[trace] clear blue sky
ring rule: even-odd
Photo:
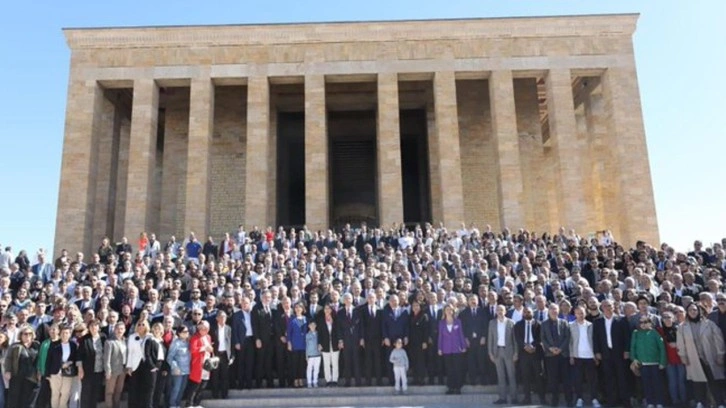
[[[122,2],[74,1],[15,1],[5,2],[0,18],[0,72],[2,95],[0,99],[0,135],[4,192],[0,198],[0,244],[13,246],[15,254],[23,248],[32,253],[41,247],[51,249],[53,244],[63,133],[69,53],[60,28],[67,27],[208,24],[448,18],[636,12],[642,13],[634,39],[661,238],[678,249],[690,248],[694,238],[703,239],[707,245],[726,236],[726,173],[723,162],[726,157],[726,1],[641,1],[631,0],[585,1],[556,0],[512,1],[446,1],[370,0],[357,2],[335,1],[214,1],[210,2],[133,0]]]

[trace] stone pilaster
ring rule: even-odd
[[[550,131],[550,138],[559,177],[557,184],[560,224],[569,230],[573,228],[579,233],[586,236],[590,231],[585,230],[588,209],[585,204],[583,185],[583,176],[581,172],[581,152],[578,146],[577,135],[577,127],[572,90],[571,74],[569,69],[554,69],[549,71],[546,81],[547,107]]]
[[[492,133],[498,157],[499,201],[501,225],[513,231],[525,227],[525,215],[522,172],[521,168],[519,143],[512,71],[492,71],[489,81],[489,86],[492,120]]]
[[[133,96],[126,192],[127,197],[123,233],[133,245],[137,243],[139,234],[148,228],[152,215],[152,173],[155,167],[159,93],[158,87],[153,79],[140,79],[134,81]]]
[[[307,226],[314,230],[329,228],[330,200],[329,196],[328,147],[325,84],[324,75],[307,75],[305,79],[304,91],[305,95],[305,220]]]
[[[378,93],[377,126],[378,198],[379,224],[384,227],[389,227],[394,223],[400,223],[404,222],[403,209],[400,131],[398,83],[398,74],[378,74]]]
[[[637,240],[643,240],[655,246],[659,244],[659,235],[649,162],[636,69],[634,63],[628,66],[608,68],[603,76],[603,94],[605,99],[609,133],[613,139],[609,147],[615,150],[617,157],[619,188],[618,200],[619,206],[621,236],[614,236],[624,247],[634,246]]]
[[[442,222],[448,228],[457,228],[464,218],[463,186],[460,163],[460,149],[455,76],[453,71],[435,72],[434,81],[434,105],[436,125],[436,137],[435,141],[438,151],[440,184],[438,191],[432,188],[432,194],[439,194],[442,210],[442,218],[434,221]]]
[[[184,235],[189,234],[192,230],[200,241],[205,241],[209,230],[209,214],[210,192],[209,174],[210,164],[209,152],[213,129],[214,113],[214,85],[209,77],[202,76],[191,80],[186,175],[186,195],[184,213]]]
[[[92,236],[95,205],[94,201],[96,192],[95,166],[96,162],[95,158],[98,129],[101,121],[101,112],[104,99],[101,87],[94,81],[83,81],[72,77],[68,89],[62,161],[57,213],[54,249],[57,254],[63,247],[71,253],[78,251],[89,252],[94,245]]]
[[[269,83],[267,77],[250,77],[248,81],[247,114],[246,169],[245,208],[245,224],[250,226],[257,225],[263,228],[270,224],[267,208],[276,204],[270,201],[270,193],[275,187],[268,183],[269,173],[272,169],[269,158],[270,148],[270,100]]]

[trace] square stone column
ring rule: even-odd
[[[209,229],[210,176],[209,176],[210,162],[209,158],[214,116],[214,85],[209,77],[203,76],[191,79],[187,154],[185,207],[184,208],[184,236],[193,231],[200,242],[205,242]]]
[[[613,139],[610,148],[615,150],[617,166],[619,170],[618,180],[619,184],[617,200],[619,204],[618,208],[621,236],[614,236],[625,248],[634,246],[637,240],[643,240],[654,246],[660,245],[659,235],[648,154],[636,70],[634,62],[630,65],[623,67],[609,67],[603,75],[603,94],[609,133]]]
[[[89,252],[101,242],[93,242],[92,233],[93,229],[95,189],[95,165],[94,154],[96,141],[95,136],[101,120],[100,116],[104,98],[102,88],[94,81],[87,81],[71,78],[68,89],[62,161],[55,235],[54,251],[58,254],[63,247],[71,253],[78,251]],[[98,210],[105,211],[105,207]]]
[[[305,210],[305,223],[311,230],[327,229],[330,225],[329,216],[330,194],[328,163],[328,147],[325,84],[324,75],[307,75],[305,79],[304,89],[305,97]]]
[[[581,156],[584,152],[580,151],[577,136],[578,131],[575,114],[571,74],[570,69],[551,69],[548,74],[546,81],[547,109],[549,121],[550,137],[556,163],[557,172],[559,176],[557,198],[558,196],[560,224],[567,229],[574,228],[578,234],[584,236],[593,231],[586,231],[587,211],[591,210],[586,208],[583,189],[584,177],[582,173]]]
[[[512,231],[526,227],[525,222],[525,205],[523,193],[523,184],[516,113],[512,72],[508,70],[492,71],[489,81],[489,89],[491,108],[493,141],[497,151],[498,165],[497,177],[500,191],[498,192],[501,222],[502,228],[508,228]]]
[[[442,222],[447,228],[457,228],[464,219],[463,182],[461,172],[460,148],[455,76],[453,71],[442,71],[434,73],[434,101],[436,136],[435,142],[438,153],[440,182],[438,191],[432,188],[432,194],[439,194],[442,210],[442,219],[434,221]]]
[[[152,173],[155,169],[159,92],[158,87],[154,79],[139,79],[134,81],[127,179],[127,194],[123,234],[134,247],[138,243],[138,236],[148,228],[151,218],[155,216],[152,210]]]
[[[395,222],[400,224],[404,221],[403,208],[403,196],[401,158],[398,77],[396,73],[378,74],[377,140],[378,182],[378,201],[379,223],[382,227],[388,227]]]
[[[271,223],[268,217],[268,207],[274,207],[276,203],[270,201],[270,192],[276,187],[268,183],[269,172],[272,171],[269,158],[270,150],[270,98],[268,77],[248,77],[246,160],[245,215],[245,224],[249,226],[256,225],[263,229]]]

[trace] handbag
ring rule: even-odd
[[[215,370],[218,369],[220,360],[219,357],[215,356],[211,356],[204,361],[203,365],[203,369],[210,372]]]
[[[71,365],[62,368],[61,371],[61,376],[64,377],[76,377],[78,374],[78,368],[75,364],[71,364]]]

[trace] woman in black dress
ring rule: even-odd
[[[426,374],[426,362],[427,350],[430,334],[430,323],[428,314],[423,311],[419,299],[414,299],[411,304],[411,314],[409,332],[409,343],[408,347],[409,355],[409,361],[411,361],[411,371],[413,378],[413,385],[421,385]]]

